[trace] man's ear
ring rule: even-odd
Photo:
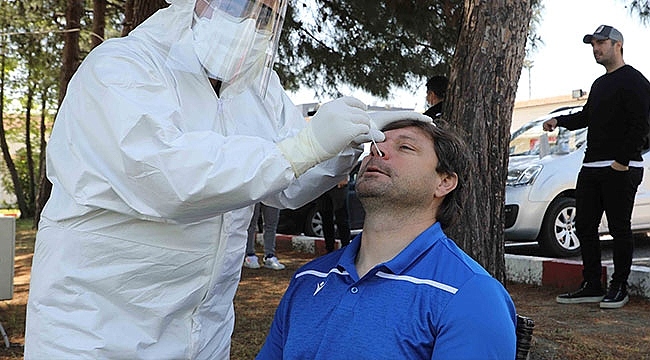
[[[438,185],[435,192],[435,197],[443,197],[455,189],[458,183],[458,176],[455,172],[450,174],[445,174],[441,175],[441,181]]]

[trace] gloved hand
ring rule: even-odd
[[[370,117],[366,110],[366,105],[358,99],[351,97],[343,97],[322,105],[310,121],[307,127],[299,132],[295,137],[285,139],[278,143],[279,149],[290,162],[297,177],[316,164],[333,157],[348,146],[354,139],[363,134],[367,136],[370,130]]]
[[[416,120],[431,123],[433,122],[432,118],[421,113],[412,111],[378,111],[374,112],[370,112],[369,114],[371,118],[371,131],[367,134],[362,134],[353,140],[356,143],[360,143],[372,141],[381,142],[385,140],[385,135],[380,130],[388,124],[398,120]]]

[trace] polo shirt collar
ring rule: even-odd
[[[356,280],[360,279],[356,271],[355,260],[359,251],[361,241],[361,237],[362,233],[358,233],[352,240],[348,245],[343,248],[343,253],[339,259],[338,267],[344,269]]]
[[[432,247],[435,243],[446,236],[442,230],[439,223],[436,222],[420,234],[403,250],[392,259],[387,262],[378,265],[378,267],[383,267],[395,274],[401,274],[426,251]],[[355,260],[359,251],[360,246],[362,239],[362,233],[360,233],[345,247],[343,253],[340,258],[338,266],[346,270],[356,278],[358,279],[358,274],[356,273]]]

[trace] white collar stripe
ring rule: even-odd
[[[425,279],[421,279],[410,276],[390,274],[380,271],[376,273],[377,276],[382,278],[394,280],[405,281],[410,282],[416,284],[421,284],[431,286],[448,292],[454,294],[459,290],[454,287],[431,280]]]
[[[298,278],[304,275],[311,275],[323,278],[326,278],[329,274],[334,273],[341,275],[348,275],[350,274],[346,271],[341,271],[337,268],[333,268],[328,272],[327,273],[314,270],[307,270],[299,273],[295,275],[295,278]]]

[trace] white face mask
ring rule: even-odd
[[[254,79],[263,69],[266,52],[269,47],[271,33],[256,30],[256,21],[252,19],[240,19],[219,11],[215,11],[211,19],[195,17],[195,23],[192,28],[194,50],[199,61],[207,71],[209,76],[227,83],[232,83],[238,80],[246,82],[250,79]]]

